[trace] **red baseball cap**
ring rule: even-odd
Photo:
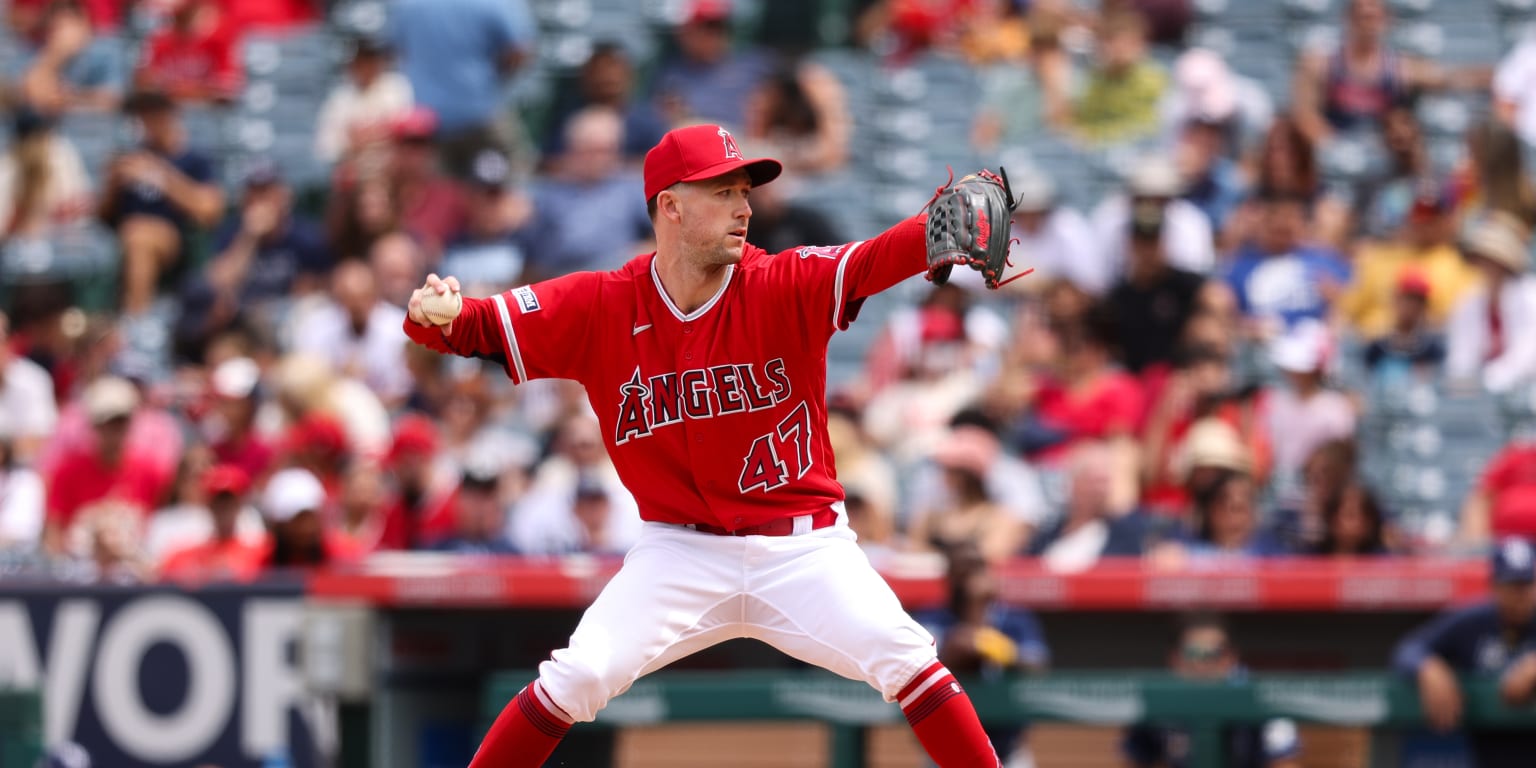
[[[436,425],[428,418],[418,415],[410,415],[401,418],[396,426],[391,447],[388,456],[388,462],[393,463],[408,454],[431,455],[436,452],[438,443],[438,431]]]
[[[437,130],[438,124],[436,113],[429,108],[422,106],[416,106],[395,117],[389,124],[390,134],[395,140],[416,140],[431,139]]]
[[[741,168],[747,169],[753,187],[762,185],[778,177],[782,170],[782,163],[770,158],[745,159],[731,134],[720,125],[706,124],[675,129],[667,133],[658,144],[647,153],[644,162],[645,198],[649,200],[674,183],[696,181],[716,177]]]
[[[1415,296],[1421,298],[1427,298],[1431,291],[1431,285],[1428,279],[1422,273],[1415,271],[1406,271],[1399,278],[1397,285],[1398,293]]]
[[[211,497],[220,493],[229,493],[235,495],[243,495],[249,488],[250,478],[244,470],[237,466],[229,464],[218,464],[207,470],[202,477],[202,484],[205,493]]]
[[[291,452],[311,451],[332,456],[341,456],[348,451],[348,439],[343,425],[333,417],[318,413],[311,413],[289,428],[286,434],[285,447]]]

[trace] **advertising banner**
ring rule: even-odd
[[[303,768],[323,764],[317,756],[328,750],[334,721],[325,704],[306,695],[295,648],[302,621],[302,584],[237,585],[189,590],[152,586],[73,586],[0,584],[0,686],[39,690],[43,694],[45,744],[75,742],[87,750],[96,766],[191,768],[265,768],[270,765]]]

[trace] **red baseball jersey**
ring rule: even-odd
[[[740,263],[730,267],[719,293],[690,314],[680,311],[661,288],[652,253],[635,258],[617,271],[577,273],[511,290],[488,299],[467,299],[449,334],[406,320],[407,335],[436,350],[499,360],[516,383],[542,378],[570,378],[584,384],[618,474],[636,498],[642,519],[676,524],[705,523],[735,529],[820,510],[843,499],[825,426],[826,353],[830,337],[853,321],[863,300],[926,268],[922,219],[913,217],[871,240],[836,246],[799,247],[775,255],[748,245]]]

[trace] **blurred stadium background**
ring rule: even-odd
[[[666,127],[705,120],[730,126],[746,152],[783,158],[787,176],[757,192],[750,240],[769,249],[864,239],[920,209],[949,169],[1005,166],[1020,197],[1015,255],[1037,272],[993,295],[967,279],[940,290],[916,278],[869,302],[828,353],[831,427],[852,521],[869,555],[938,640],[1016,766],[1482,766],[1536,764],[1536,717],[1523,704],[1536,678],[1530,538],[1536,525],[1536,279],[1529,274],[1536,200],[1528,154],[1536,135],[1536,2],[1504,0],[8,0],[0,56],[9,129],[0,163],[0,766],[463,766],[488,720],[564,637],[634,536],[637,522],[580,390],[552,381],[513,390],[498,369],[409,350],[399,330],[405,299],[428,271],[458,275],[477,296],[580,269],[611,269],[648,246],[638,162]],[[729,643],[643,682],[568,740],[552,764],[571,766],[924,766],[896,711],[868,692],[745,643]],[[1435,674],[1433,657],[1462,676],[1462,695]],[[1459,622],[1412,634],[1439,612],[1458,610]]]

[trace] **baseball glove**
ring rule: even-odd
[[[1029,272],[1005,277],[1009,262],[1011,214],[1016,204],[1004,170],[999,168],[1001,175],[982,170],[940,187],[928,204],[925,230],[927,253],[927,278],[936,284],[945,284],[954,266],[968,266],[981,272],[988,288],[994,289]]]

